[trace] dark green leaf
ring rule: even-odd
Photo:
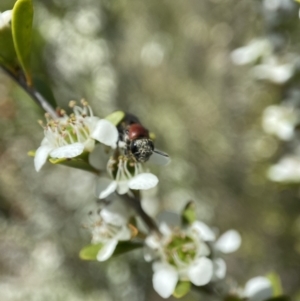
[[[196,219],[195,203],[193,201],[189,201],[183,210],[181,216],[183,225],[189,225],[193,223]]]
[[[97,255],[100,250],[103,246],[103,244],[91,244],[86,246],[80,251],[79,256],[82,260],[97,260]]]
[[[14,45],[19,62],[20,63],[26,78],[28,86],[32,86],[32,81],[30,69],[30,61],[31,45],[32,33],[33,11],[32,0],[17,0],[14,6],[12,16],[12,22],[11,26]]]
[[[143,247],[143,243],[140,243],[128,241],[122,241],[124,242],[119,242],[113,254],[113,256],[115,256],[120,255],[125,253],[136,249],[141,248]]]
[[[35,77],[33,78],[34,86],[39,93],[52,105],[52,107],[56,108],[57,106],[56,99],[55,101],[54,95],[51,89],[47,83],[43,80],[41,78]]]
[[[125,115],[126,114],[122,111],[116,111],[114,112],[104,118],[114,124],[116,126],[121,122]]]
[[[175,289],[173,293],[173,296],[176,298],[180,298],[184,296],[190,291],[191,287],[191,283],[188,281],[182,281],[178,282]]]
[[[11,26],[9,25],[0,29],[0,64],[7,68],[8,69],[13,72],[16,68],[18,63],[17,62],[17,55],[14,46],[13,42]]]

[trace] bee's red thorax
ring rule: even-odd
[[[142,125],[138,123],[133,123],[135,124],[130,125],[128,131],[129,131],[128,135],[130,140],[134,140],[140,138],[149,138],[149,131],[142,126]]]

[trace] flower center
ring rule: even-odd
[[[113,238],[120,232],[121,228],[120,226],[113,225],[105,222],[101,217],[100,219],[91,226],[92,228],[92,242],[96,244],[97,243],[104,242]]]
[[[76,106],[74,101],[71,101],[69,106],[73,108],[74,113],[72,113],[69,117],[64,110],[59,111],[61,116],[59,119],[52,119],[51,117],[46,115],[47,123],[44,128],[45,134],[49,141],[57,147],[66,146],[64,145],[72,144],[77,142],[84,143],[89,139],[91,130],[89,124],[89,119],[93,117],[93,113],[91,109],[86,101],[82,101],[82,107]]]
[[[177,233],[179,234],[174,234],[169,242],[165,245],[164,250],[164,254],[165,252],[167,262],[177,267],[181,267],[190,264],[195,258],[197,253],[197,249],[198,247],[195,242],[192,238],[183,233]]]

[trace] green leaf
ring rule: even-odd
[[[17,59],[17,55],[14,46],[13,42],[11,26],[9,24],[8,26],[2,27],[0,30],[0,64],[5,67],[11,71],[15,71],[16,68],[18,64]]]
[[[42,79],[38,77],[34,77],[33,80],[34,86],[39,93],[52,105],[52,107],[56,108],[57,106],[57,104],[53,93],[51,89],[47,83]]]
[[[276,273],[273,272],[266,275],[266,276],[270,281],[272,285],[273,291],[273,296],[281,296],[283,293],[281,281],[280,276]]]
[[[89,164],[88,161],[80,157],[75,157],[77,158],[63,158],[59,159],[49,158],[49,162],[53,164],[58,164],[70,167],[87,171],[92,172],[97,174],[101,173],[96,169]]]
[[[33,6],[31,0],[17,0],[14,6],[12,16],[12,33],[14,45],[19,62],[22,68],[25,75],[28,86],[32,86],[32,81],[30,69],[30,61],[31,45],[32,33],[33,11]]]
[[[98,243],[100,244],[91,244],[86,246],[80,251],[79,256],[81,259],[86,260],[93,260],[91,261],[97,260],[97,255],[103,246],[103,244]],[[140,243],[133,242],[127,241],[123,241],[125,242],[119,242],[112,256],[117,256],[133,250],[138,248],[142,248],[144,244]]]
[[[140,243],[128,241],[122,241],[124,242],[119,242],[113,254],[113,256],[117,256],[128,252],[136,249],[141,248],[143,247],[143,243]]]
[[[184,296],[190,291],[191,287],[191,283],[188,281],[182,281],[178,282],[175,289],[173,293],[173,296],[176,298],[180,298]]]
[[[114,124],[116,126],[122,121],[125,116],[125,112],[121,111],[116,111],[114,112],[104,118]]]
[[[189,225],[193,223],[196,219],[195,203],[193,201],[189,201],[183,210],[181,214],[182,222],[185,225]]]
[[[103,246],[103,244],[91,244],[86,246],[80,251],[79,256],[82,260],[97,260],[97,255],[99,251],[100,251]]]

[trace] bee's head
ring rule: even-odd
[[[142,138],[131,141],[130,147],[130,150],[137,162],[141,162],[142,163],[148,161],[154,150],[154,146],[152,140],[148,138]]]

